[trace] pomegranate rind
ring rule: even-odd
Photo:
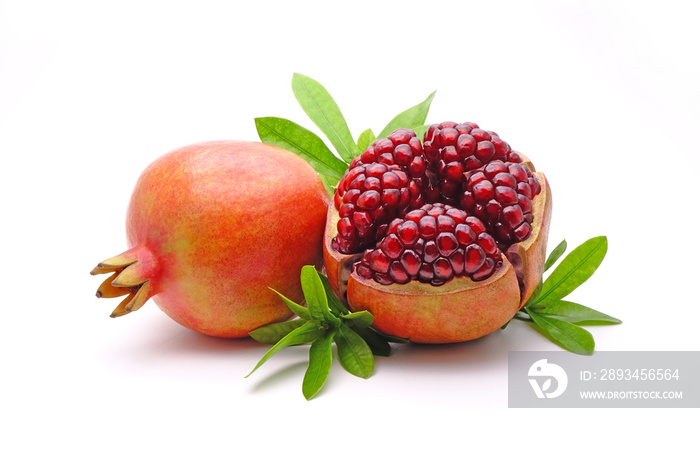
[[[354,312],[366,310],[374,315],[373,327],[383,332],[418,343],[449,343],[466,341],[478,338],[493,332],[509,321],[518,312],[520,301],[520,289],[514,267],[504,258],[504,264],[487,280],[475,282],[466,277],[456,278],[438,287],[415,281],[404,284],[381,285],[373,280],[360,277],[355,271],[350,275],[347,293],[349,306]]]
[[[542,188],[540,193],[534,198],[532,210],[533,214],[532,232],[529,238],[512,246],[520,257],[523,267],[517,272],[521,275],[522,285],[522,293],[521,306],[525,304],[539,284],[543,273],[546,259],[548,236],[552,213],[552,195],[550,186],[544,174],[540,172],[533,173]]]

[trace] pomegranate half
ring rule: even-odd
[[[544,174],[535,172],[532,162],[519,152],[513,150],[493,132],[485,132],[472,123],[458,124],[448,122],[432,126],[424,137],[425,152],[417,145],[413,131],[399,130],[385,139],[377,141],[353,163],[336,190],[335,203],[329,207],[324,239],[324,263],[333,291],[355,311],[367,310],[374,315],[374,327],[385,333],[420,343],[445,343],[467,341],[491,333],[506,324],[529,298],[539,283],[543,272],[552,207],[550,187]],[[490,238],[493,259],[480,259],[474,281],[466,272],[465,247],[470,240],[455,241],[455,224],[464,223],[464,216],[479,216],[488,226],[484,235]],[[508,175],[495,175],[512,165],[511,173],[526,173],[533,188],[511,189],[499,182]],[[416,249],[414,239],[398,230],[413,219],[413,229],[432,243],[430,252],[426,240]],[[492,185],[482,208],[470,196],[481,196],[477,183],[487,178]],[[452,270],[447,258],[435,259],[442,250],[437,244],[442,230],[448,255],[460,248],[452,257]],[[430,222],[418,221],[427,214],[416,208],[429,213],[437,210]],[[520,199],[521,208],[513,209],[524,191],[529,200]],[[376,206],[367,202],[373,196],[377,199]],[[438,276],[446,266],[447,276]],[[495,206],[497,198],[505,207]],[[393,242],[386,241],[393,234]]]
[[[288,319],[292,314],[271,288],[298,302],[304,301],[298,275],[304,265],[322,265],[322,240],[329,197],[319,177],[308,163],[293,153],[264,143],[235,141],[216,141],[190,145],[163,155],[146,168],[136,184],[128,209],[126,226],[129,250],[99,263],[91,274],[110,274],[97,291],[97,297],[126,296],[111,314],[113,318],[138,310],[150,297],[170,317],[184,326],[204,334],[221,337],[246,337],[250,331],[269,323]]]

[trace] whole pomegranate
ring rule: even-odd
[[[304,300],[298,276],[304,265],[322,265],[322,241],[329,197],[319,177],[308,163],[291,152],[262,143],[234,141],[217,141],[190,145],[163,155],[146,168],[136,184],[128,209],[126,226],[129,250],[102,262],[90,273],[94,274],[111,273],[97,291],[97,297],[114,297],[127,295],[112,313],[113,318],[138,310],[150,297],[170,317],[184,326],[208,335],[223,337],[243,337],[260,326],[289,318],[292,314],[271,288],[298,302]]]
[[[485,131],[473,123],[444,122],[429,127],[421,144],[414,131],[402,129],[374,142],[364,153],[352,162],[336,189],[333,205],[329,206],[324,242],[324,261],[328,277],[335,293],[346,301],[353,311],[367,310],[374,315],[374,327],[383,332],[422,343],[444,343],[470,340],[490,333],[506,324],[535,291],[543,272],[551,211],[551,192],[544,174],[535,172],[533,164],[492,131]]]

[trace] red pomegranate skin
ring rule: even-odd
[[[127,214],[127,237],[130,250],[125,253],[138,259],[136,274],[148,279],[150,288],[148,293],[163,312],[182,325],[204,334],[221,337],[243,337],[256,328],[269,323],[288,319],[292,313],[270,287],[297,302],[304,300],[298,277],[303,265],[322,265],[322,242],[329,197],[318,175],[306,161],[288,151],[262,143],[235,141],[215,141],[190,145],[171,152],[155,160],[140,176],[132,195]]]

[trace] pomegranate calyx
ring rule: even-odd
[[[155,294],[155,286],[151,280],[160,272],[154,257],[147,248],[141,246],[133,248],[123,253],[101,262],[91,271],[91,275],[111,273],[110,277],[103,281],[96,293],[97,298],[112,298],[127,295],[110,314],[112,318],[123,316],[139,309]]]

